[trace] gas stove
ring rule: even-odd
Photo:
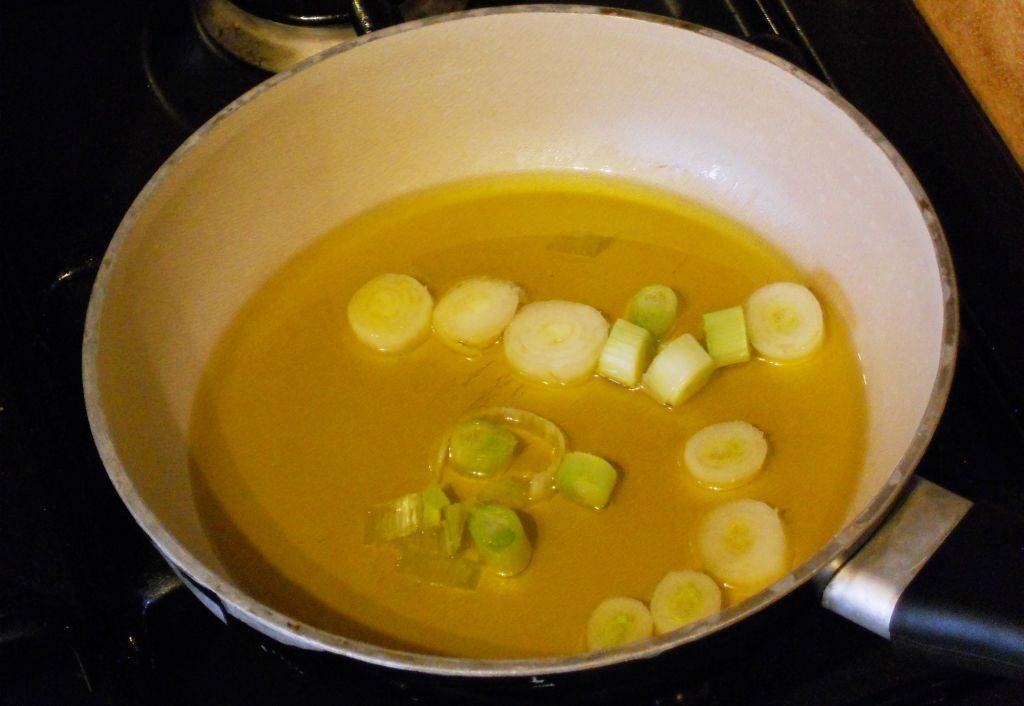
[[[528,695],[440,680],[421,680],[347,660],[292,653],[240,628],[223,625],[194,599],[167,568],[117,498],[96,455],[85,416],[80,383],[80,341],[91,283],[110,237],[137,192],[172,150],[216,111],[272,73],[323,45],[353,37],[361,20],[344,3],[204,0],[48,4],[16,3],[4,10],[3,140],[10,186],[0,284],[3,339],[0,384],[0,703],[81,704],[125,703],[312,704],[478,703],[787,704],[1024,704],[1021,685],[910,661],[878,638],[817,607],[812,588],[796,592],[761,637],[732,645],[728,658],[691,665],[664,660],[640,672],[623,672],[621,687],[536,689]],[[957,375],[945,418],[921,467],[921,474],[973,499],[1024,513],[1024,300],[1019,283],[1024,280],[1024,177],[909,0],[865,4],[848,0],[625,0],[606,4],[686,19],[747,39],[796,63],[836,88],[875,122],[904,155],[931,196],[950,240],[963,298],[964,332]],[[488,0],[406,0],[397,10],[408,19],[495,3]],[[373,16],[380,7],[356,3]]]

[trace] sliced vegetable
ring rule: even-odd
[[[530,480],[522,478],[504,476],[488,480],[480,489],[474,499],[478,502],[484,504],[495,503],[517,509],[523,509],[531,503],[530,488]]]
[[[353,332],[361,342],[381,352],[399,352],[409,349],[422,340],[429,330],[433,301],[426,287],[410,276],[399,274],[384,274],[370,280],[357,290],[349,302],[347,309],[348,319]]]
[[[484,277],[477,277],[461,281],[442,296],[434,309],[433,320],[434,330],[445,343],[461,352],[480,350],[494,343],[513,317],[520,303],[521,289],[512,282]]]
[[[648,330],[624,319],[618,319],[612,327],[608,338],[601,353],[598,364],[598,374],[602,376],[631,388],[639,385],[644,371],[650,362],[653,355],[653,338]]]
[[[374,506],[368,513],[366,529],[366,539],[368,543],[380,543],[407,536],[419,531],[423,528],[423,499],[421,493],[412,493],[388,502]]]
[[[710,512],[702,522],[698,540],[699,552],[709,573],[727,585],[747,589],[759,589],[781,577],[788,568],[788,545],[785,530],[776,510],[761,501],[745,499],[725,504]]]
[[[636,599],[625,597],[613,597],[605,600],[592,612],[587,625],[587,645],[590,650],[608,649],[637,641],[652,635],[654,625],[650,611],[643,603]]]
[[[505,332],[504,347],[506,358],[516,371],[529,378],[545,383],[566,384],[580,381],[593,373],[608,333],[608,325],[601,313],[587,305],[563,301],[544,301],[527,304],[515,315]]]
[[[471,590],[477,587],[481,571],[480,562],[421,549],[408,544],[402,544],[397,566],[399,570],[425,583]]]
[[[721,608],[722,602],[721,590],[711,577],[699,572],[690,570],[672,571],[664,577],[654,590],[651,600],[650,609],[656,631],[660,634],[668,632],[718,612]]]
[[[441,541],[443,552],[449,556],[455,556],[461,549],[463,542],[463,537],[467,516],[466,507],[460,503],[448,504],[442,509],[441,532]]]
[[[754,348],[765,358],[776,361],[792,361],[808,356],[820,347],[824,338],[824,323],[821,305],[812,292],[802,285],[789,282],[779,282],[762,287],[754,292],[747,301],[745,310],[750,341]]]
[[[730,421],[707,426],[693,435],[686,443],[683,457],[686,468],[699,483],[715,489],[735,488],[751,480],[763,466],[768,452],[768,443],[763,432],[745,421]]]
[[[477,506],[472,512],[469,519],[469,530],[478,554],[487,565],[502,576],[513,576],[524,570],[529,563],[532,553],[532,548],[519,518],[513,510],[497,504]]]
[[[654,398],[663,404],[675,406],[679,404],[691,396],[707,383],[715,368],[714,361],[691,334],[684,334],[667,344],[656,356],[643,377],[644,387]]]
[[[664,285],[650,285],[642,288],[631,298],[627,306],[625,318],[631,322],[646,329],[657,339],[664,335],[672,326],[676,320],[678,301],[676,294],[672,289]]]
[[[517,437],[508,429],[500,424],[482,418],[473,418],[458,423],[451,434],[450,441],[450,457],[456,470],[466,475],[481,477],[491,477],[505,470],[510,464],[518,442]]]
[[[424,528],[433,528],[438,526],[441,522],[443,508],[450,504],[450,500],[438,484],[432,484],[425,489],[422,493],[423,511],[423,519],[422,523]]]
[[[707,351],[719,367],[750,361],[750,349],[747,338],[747,326],[742,306],[736,306],[731,308],[704,314],[703,321]]]
[[[566,454],[556,474],[556,488],[570,499],[581,505],[595,509],[601,509],[607,504],[617,480],[617,474],[613,466],[604,459],[592,454],[583,452],[572,452]]]

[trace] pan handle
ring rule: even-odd
[[[1024,519],[967,500],[928,481],[915,478],[900,505],[866,544],[831,577],[823,592],[823,606],[892,641],[895,646],[938,661],[978,671],[1024,679]]]

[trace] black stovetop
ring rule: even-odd
[[[92,445],[81,397],[79,355],[84,313],[96,265],[131,199],[170,152],[209,115],[267,75],[218,54],[197,35],[186,0],[84,2],[7,4],[2,12],[2,128],[7,188],[0,281],[0,604],[0,703],[437,703],[456,704],[472,700],[465,691],[445,685],[412,683],[400,675],[337,659],[314,667],[244,631],[222,625],[179,586],[116,497]],[[1024,237],[1024,177],[908,0],[873,3],[839,0],[635,0],[607,3],[671,14],[753,40],[801,64],[837,88],[872,119],[907,158],[932,198],[951,242],[962,292],[965,328],[959,366],[949,407],[920,472],[977,501],[989,501],[1017,513],[1024,511]],[[908,661],[883,641],[819,608],[809,588],[793,596],[769,635],[734,646],[735,654],[696,670],[663,662],[655,684],[598,694],[583,689],[548,697],[561,702],[727,704],[979,704],[1024,703],[1021,685]],[[522,697],[496,692],[486,702],[523,703]]]

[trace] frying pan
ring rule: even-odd
[[[929,201],[904,161],[868,121],[834,92],[791,65],[735,39],[700,27],[635,13],[574,6],[522,6],[449,15],[368,34],[276,75],[224,109],[184,143],[144,187],[117,230],[99,270],[89,307],[83,346],[84,390],[93,437],[113,484],[140,526],[201,601],[225,619],[237,620],[285,644],[403,670],[466,677],[528,677],[573,672],[649,658],[740,624],[806,582],[817,582],[825,606],[886,637],[950,662],[1004,674],[1024,676],[1024,529],[1019,519],[999,516],[913,475],[943,410],[954,369],[958,331],[956,284],[948,248]],[[619,649],[559,657],[506,660],[465,659],[400,651],[320,630],[255,599],[233,583],[201,527],[189,481],[187,431],[198,380],[214,344],[241,306],[274,271],[329,228],[383,201],[439,183],[493,173],[566,169],[610,173],[685,195],[751,226],[797,263],[846,318],[861,359],[869,411],[866,457],[856,494],[841,531],[813,557],[758,594],[698,624]]]

